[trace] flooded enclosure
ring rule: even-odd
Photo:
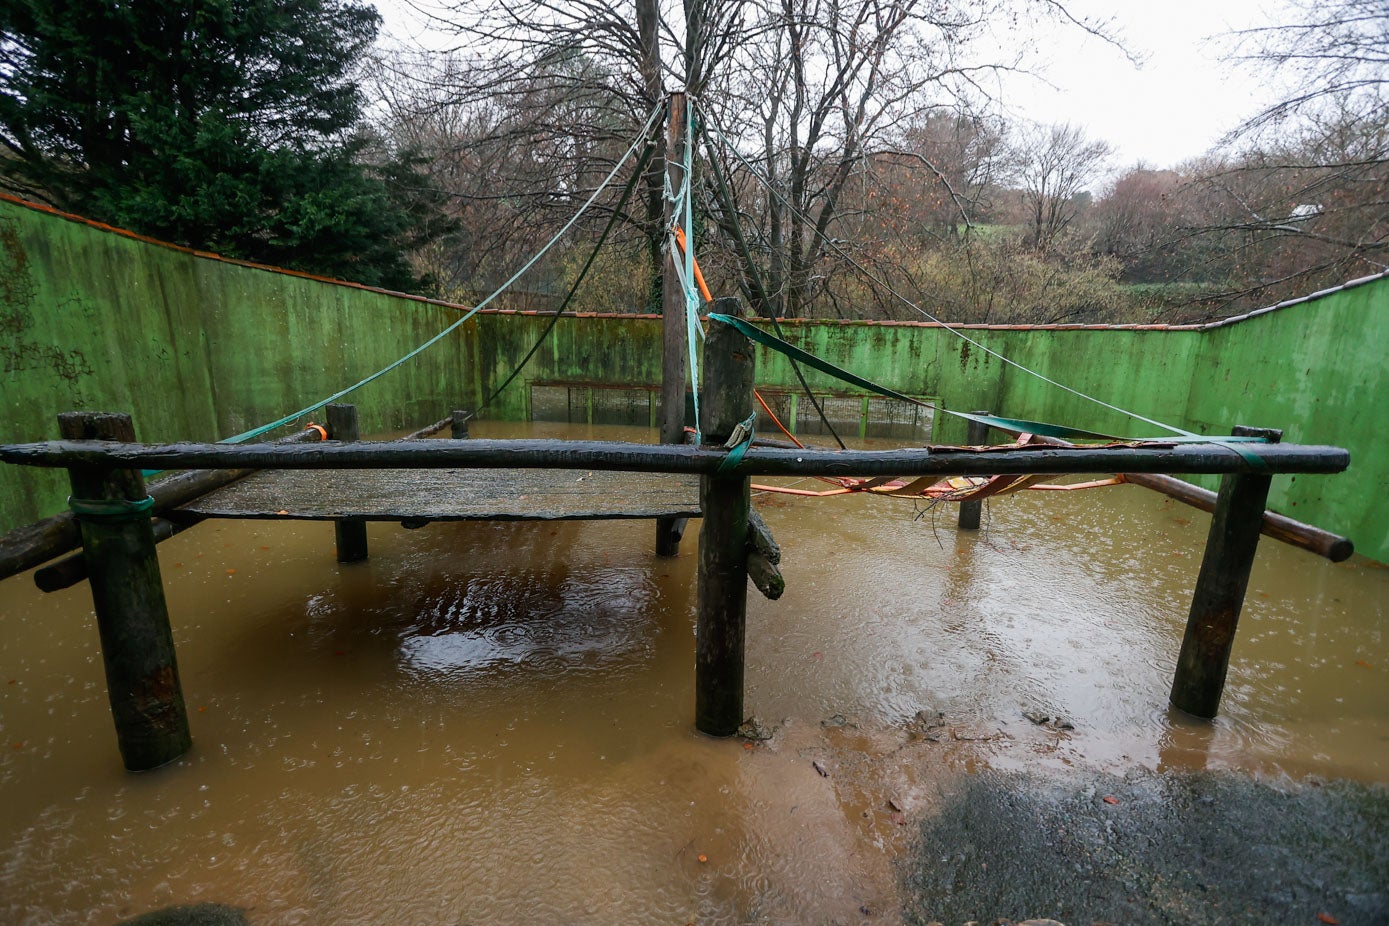
[[[1274,781],[1307,777],[1389,783],[1389,643],[1385,639],[1389,570],[1359,556],[1337,565],[1264,539],[1255,564],[1219,718],[1211,724],[1177,717],[1166,703],[1210,517],[1134,485],[1082,492],[1022,493],[993,501],[978,532],[955,531],[955,508],[857,496],[817,499],[760,494],[753,501],[782,545],[786,595],[776,603],[749,596],[746,702],[753,736],[714,740],[693,731],[694,595],[698,532],[693,522],[677,559],[655,558],[651,521],[435,524],[416,531],[372,523],[368,562],[338,566],[330,524],[209,521],[158,548],[195,743],[191,753],[167,768],[126,774],[116,750],[88,587],[42,596],[25,575],[0,583],[0,918],[5,924],[104,924],[170,904],[216,901],[245,908],[252,923],[744,923],[897,922],[908,917],[899,860],[948,789],[986,773],[1234,769]],[[557,436],[651,441],[649,431],[610,426],[482,423],[474,437]]]

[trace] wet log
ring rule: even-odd
[[[336,556],[338,562],[344,564],[358,562],[367,559],[369,554],[366,522],[359,518],[343,518],[335,521]],[[333,441],[355,442],[360,439],[357,407],[351,404],[339,403],[326,406],[329,437]]]
[[[78,552],[35,570],[33,578],[36,587],[45,592],[53,592],[68,588],[88,578],[85,552]],[[202,517],[172,519],[152,518],[153,541],[158,544],[202,522]]]
[[[192,746],[150,519],[139,507],[148,498],[143,478],[139,470],[83,467],[68,470],[88,567],[110,703],[119,747],[126,768],[135,772],[155,768],[177,759]],[[58,416],[63,437],[72,439],[134,441],[134,431],[130,416],[76,411]]]
[[[685,442],[685,387],[688,371],[687,325],[685,295],[674,263],[681,258],[674,247],[667,247],[663,267],[662,290],[662,373],[660,443],[677,445]],[[665,159],[669,188],[678,191],[683,181],[684,147],[689,141],[688,134],[686,97],[683,92],[670,95]],[[677,556],[686,525],[672,518],[658,518],[656,524],[656,555],[664,557]],[[673,213],[672,202],[666,201],[664,229],[680,218]]]
[[[156,445],[62,441],[0,445],[0,461],[21,465],[55,467],[88,466],[190,468],[343,469],[410,468],[511,468],[603,470],[621,472],[665,472],[707,475],[717,471],[727,454],[707,446],[702,447],[601,441],[451,439],[286,445],[268,444],[237,445],[182,443]],[[1145,443],[1092,447],[1013,447],[1001,445],[985,449],[920,447],[895,450],[849,450],[752,448],[727,474],[741,476],[880,476],[1124,473],[1336,473],[1349,466],[1349,451],[1331,446],[1252,443],[1243,446],[1259,459],[1255,463],[1226,445]]]
[[[429,437],[451,426],[453,422],[453,414],[438,420],[409,434],[404,436],[399,440],[410,441]]]
[[[763,553],[753,551],[748,553],[746,566],[748,575],[754,586],[769,600],[778,600],[785,591],[785,581],[777,565],[769,560]]]
[[[750,549],[760,554],[771,564],[779,564],[781,560],[781,551],[770,530],[761,516],[754,510],[750,510],[748,523]]]
[[[977,530],[980,526],[983,501],[979,500],[961,502],[959,506],[958,523],[958,528],[962,530]],[[988,441],[989,426],[984,423],[968,419],[966,443],[972,446],[982,446]],[[975,415],[988,415],[989,411],[975,411]]]
[[[1333,562],[1341,562],[1353,556],[1355,546],[1350,539],[1271,511],[1264,511],[1261,527],[1262,534],[1278,541],[1312,552]],[[1158,474],[1126,473],[1121,475],[1125,482],[1151,489],[1183,503],[1207,512],[1214,512],[1217,501],[1217,493],[1178,479]]]
[[[81,543],[80,531],[71,510],[13,530],[0,537],[0,580],[18,574],[78,548]],[[148,484],[147,493],[156,500],[152,512],[158,514],[167,512],[255,472],[254,468],[196,470],[167,477]],[[273,445],[314,442],[322,439],[317,429],[308,429],[275,441]]]
[[[701,478],[701,525],[697,590],[696,655],[696,728],[715,737],[733,735],[744,719],[743,710],[750,501],[749,480],[744,476],[714,472]],[[730,326],[713,326],[705,342],[705,380],[703,394],[705,447],[721,447],[753,411],[754,353],[751,342]],[[742,314],[738,299],[720,299],[715,304],[715,311],[736,315]],[[707,451],[726,458],[727,450]]]
[[[1260,528],[1271,480],[1269,474],[1230,474],[1222,480],[1173,681],[1170,701],[1173,706],[1199,718],[1214,718],[1218,711],[1236,630],[1260,536]],[[1275,441],[1282,435],[1278,430],[1235,427],[1234,434],[1259,435]]]

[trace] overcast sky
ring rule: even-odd
[[[1127,48],[1143,60],[1137,67],[1113,46],[1073,29],[1058,29],[1050,36],[1051,52],[1045,55],[1045,77],[1055,88],[1035,79],[1016,78],[1005,84],[1004,97],[1012,112],[1040,122],[1075,122],[1089,127],[1091,135],[1114,144],[1121,166],[1142,160],[1151,166],[1167,167],[1206,151],[1225,133],[1266,105],[1274,93],[1251,72],[1220,61],[1221,36],[1233,30],[1268,23],[1264,10],[1274,5],[1268,0],[1158,0],[1149,3],[1090,0],[1068,0],[1067,8],[1077,15],[1113,18]]]
[[[1075,28],[1058,28],[1035,37],[1042,79],[1011,76],[1001,84],[1001,95],[1010,115],[1045,122],[1073,122],[1086,126],[1091,136],[1108,141],[1116,148],[1115,167],[1122,168],[1141,160],[1152,167],[1168,167],[1207,151],[1223,134],[1260,109],[1271,93],[1252,74],[1221,62],[1219,36],[1232,30],[1267,23],[1265,10],[1273,8],[1277,0],[1066,0],[1066,8],[1078,17],[1111,18],[1127,49],[1143,61],[1136,65],[1118,49]],[[404,0],[374,0],[391,38],[420,41],[439,48],[453,40],[427,34]],[[1000,42],[1013,40],[1002,32]]]

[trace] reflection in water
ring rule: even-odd
[[[655,559],[651,523],[371,525],[371,560],[338,567],[328,525],[209,522],[159,548],[196,746],[176,767],[132,777],[119,769],[86,587],[41,597],[22,576],[0,586],[0,923],[102,923],[165,904],[212,899],[248,906],[255,923],[664,922],[893,921],[891,857],[903,831],[889,803],[928,807],[943,777],[983,765],[1036,770],[1080,764],[1110,769],[1206,767],[1389,780],[1389,647],[1384,638],[1389,572],[1360,559],[1336,566],[1268,542],[1259,551],[1220,719],[1208,725],[1169,712],[1166,699],[1208,518],[1134,487],[995,500],[979,534],[956,534],[952,508],[915,520],[911,506],[867,498],[756,500],[785,550],[786,596],[778,603],[750,597],[747,706],[780,733],[769,747],[708,739],[692,733],[694,529],[677,560]],[[918,711],[945,718],[929,740],[905,732]],[[482,422],[479,437],[516,433]]]

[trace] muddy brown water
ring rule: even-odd
[[[169,768],[133,776],[119,766],[87,587],[41,596],[26,575],[0,583],[0,921],[9,924],[102,924],[168,904],[218,900],[248,908],[253,923],[590,923],[895,922],[900,914],[893,860],[950,779],[981,769],[1237,768],[1270,777],[1311,775],[1389,782],[1389,645],[1385,640],[1389,570],[1359,557],[1339,566],[1265,540],[1257,559],[1219,720],[1205,725],[1170,714],[1166,697],[1209,517],[1134,486],[1075,493],[1025,493],[994,501],[978,534],[956,533],[953,508],[918,514],[911,503],[858,497],[813,500],[761,495],[756,502],[783,546],[787,593],[779,603],[750,596],[746,708],[776,733],[768,743],[708,739],[691,730],[696,524],[674,561],[653,557],[651,522],[437,524],[417,531],[372,524],[368,563],[338,567],[328,524],[211,521],[159,547],[195,744],[191,754]],[[633,430],[537,427],[524,433],[647,439]],[[482,422],[476,436],[516,436],[525,428]],[[1074,730],[1033,723],[1023,712],[1064,718]]]

